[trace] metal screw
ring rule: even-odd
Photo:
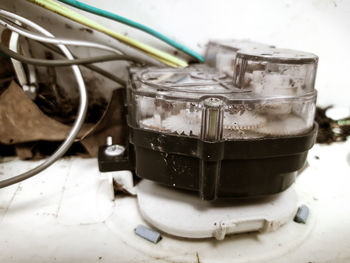
[[[112,145],[108,146],[105,150],[105,154],[109,156],[119,156],[123,155],[125,151],[125,147],[124,147],[120,145]]]
[[[107,146],[111,146],[113,144],[112,139],[111,135],[110,137],[109,135],[106,140]]]

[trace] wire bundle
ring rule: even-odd
[[[27,38],[37,41],[43,45],[61,55],[64,55],[68,59],[60,60],[48,60],[25,57],[0,44],[0,51],[1,53],[21,62],[38,66],[71,66],[79,86],[80,102],[77,117],[70,132],[65,140],[53,154],[41,164],[34,168],[19,175],[8,178],[0,181],[0,188],[6,187],[29,178],[39,173],[53,164],[69,149],[82,126],[84,122],[87,110],[87,94],[85,85],[80,71],[77,65],[83,65],[117,82],[122,85],[126,83],[117,77],[95,66],[89,64],[117,60],[124,60],[144,64],[144,60],[138,58],[123,54],[117,49],[113,47],[93,42],[60,38],[57,38],[48,31],[39,25],[25,18],[7,11],[0,9],[0,25]],[[144,52],[153,58],[169,66],[176,67],[187,67],[187,62],[174,56],[111,30],[76,12],[67,8],[52,0],[27,0],[72,20],[104,33],[120,41]],[[152,35],[185,53],[201,62],[204,61],[203,57],[154,30],[143,25],[107,11],[96,8],[74,0],[58,0],[85,11],[117,21],[141,30]],[[71,53],[65,45],[91,47],[106,50],[115,54],[109,55],[86,58],[78,58]],[[36,33],[26,30],[15,22],[17,21],[40,33]],[[51,46],[55,44],[58,48]]]
[[[148,54],[169,66],[178,67],[186,67],[188,63],[174,56],[131,38],[118,33],[97,23],[94,21],[74,11],[67,8],[52,0],[26,0],[32,2],[65,17],[96,30],[104,33],[120,41],[147,53]],[[192,56],[194,56],[201,61],[205,61],[202,57],[190,50],[175,42],[155,31],[140,24],[103,10],[89,6],[77,1],[62,1],[92,13],[100,15],[117,21],[121,21],[126,24],[133,26],[153,35]]]
[[[30,64],[38,66],[51,66],[58,67],[76,65],[81,65],[101,62],[112,61],[124,60],[134,62],[143,63],[139,60],[125,55],[114,54],[116,55],[110,55],[100,56],[85,58],[78,58],[69,60],[65,59],[59,60],[52,60],[42,59],[28,58],[17,53],[11,50],[3,45],[0,45],[0,49],[4,54],[21,62],[26,64]]]
[[[94,14],[100,16],[125,24],[150,34],[168,44],[181,51],[194,58],[200,62],[204,62],[204,58],[195,52],[184,46],[167,37],[160,33],[146,26],[126,18],[110,12],[105,10],[100,9],[75,0],[57,0],[74,7]]]
[[[77,81],[79,89],[80,100],[79,107],[76,119],[70,132],[65,140],[53,154],[41,164],[34,168],[19,175],[6,179],[0,181],[0,188],[6,187],[13,184],[20,182],[33,176],[39,173],[47,168],[57,161],[61,157],[63,156],[73,143],[84,122],[87,110],[87,94],[86,89],[83,78],[79,69],[77,65],[71,65],[72,69]],[[15,14],[2,10],[0,10],[0,14],[7,17],[20,21],[22,23],[27,25],[45,35],[49,37],[54,37],[53,35],[42,27],[34,23],[33,22]],[[62,52],[70,61],[73,57],[69,50],[63,45],[57,45]]]

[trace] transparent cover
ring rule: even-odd
[[[206,58],[211,66],[216,68],[221,72],[233,77],[234,85],[241,89],[251,89],[253,92],[268,96],[281,95],[299,96],[313,91],[316,73],[317,69],[318,57],[314,54],[298,51],[278,48],[271,46],[254,42],[231,40],[233,41],[215,42],[210,42],[208,46]]]
[[[213,67],[233,78],[234,66],[234,62],[238,51],[243,49],[254,50],[262,49],[275,48],[275,46],[251,41],[249,40],[228,40],[222,41],[210,41],[207,48],[205,58],[205,63],[212,67]]]
[[[197,137],[207,140],[252,139],[273,136],[285,136],[301,134],[308,131],[312,128],[315,110],[316,91],[312,90],[297,95],[288,93],[283,94],[263,93],[251,87],[240,88],[235,86],[232,78],[221,72],[205,65],[198,65],[185,68],[131,68],[127,96],[128,94],[129,123],[136,127],[166,133]]]

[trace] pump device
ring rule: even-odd
[[[179,236],[196,238],[214,236],[221,240],[226,234],[258,230],[272,230],[285,223],[296,213],[296,194],[291,186],[295,180],[298,172],[305,164],[308,151],[316,140],[317,125],[314,121],[316,97],[314,86],[318,57],[313,54],[244,41],[210,42],[207,52],[207,65],[201,64],[183,68],[132,67],[129,71],[129,82],[127,90],[127,101],[129,136],[127,148],[123,156],[111,157],[105,162],[104,148],[100,150],[100,171],[132,169],[138,177],[145,179],[139,185],[138,198],[141,212],[146,220],[163,231]],[[176,220],[176,214],[185,215],[186,221]],[[197,228],[192,227],[195,220]]]

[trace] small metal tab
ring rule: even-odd
[[[149,241],[154,243],[154,244],[158,243],[161,239],[161,237],[160,233],[157,232],[146,227],[142,225],[139,225],[135,230],[136,235],[137,235]]]
[[[295,222],[300,223],[306,224],[307,218],[308,220],[309,212],[309,208],[305,205],[303,205],[299,207],[294,219]]]

